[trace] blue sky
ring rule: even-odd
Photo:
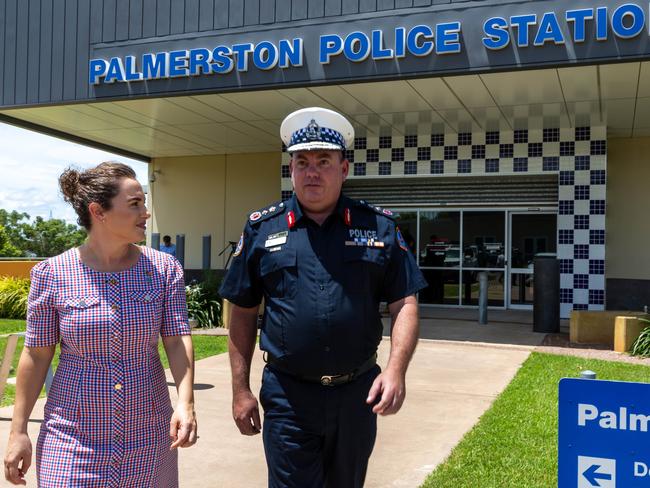
[[[28,213],[32,218],[40,216],[46,219],[50,216],[66,220],[71,223],[76,223],[76,214],[63,200],[58,187],[58,176],[69,166],[83,169],[94,166],[104,161],[114,160],[129,164],[136,172],[138,179],[143,185],[147,183],[147,164],[145,163],[30,131],[0,123],[0,204],[0,208],[10,211],[14,210]]]

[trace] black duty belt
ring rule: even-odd
[[[331,375],[314,376],[298,374],[286,368],[282,362],[270,354],[266,353],[265,360],[271,368],[306,382],[319,383],[324,386],[335,386],[345,384],[351,382],[357,377],[372,369],[377,364],[377,355],[373,354],[370,358],[353,371],[345,374]]]

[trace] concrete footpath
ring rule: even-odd
[[[422,339],[419,344],[407,377],[407,396],[405,405],[398,415],[379,419],[378,438],[368,471],[366,487],[418,487],[435,466],[445,459],[454,447],[510,381],[535,344],[517,345],[492,344]],[[230,372],[226,354],[198,361],[196,369],[196,400],[200,439],[195,447],[180,451],[180,478],[182,487],[210,487],[241,488],[266,486],[266,472],[261,436],[245,437],[238,433],[231,416]],[[12,407],[0,408],[0,439],[4,451]],[[34,443],[42,420],[44,400],[40,400],[35,409],[30,426],[30,435]],[[255,392],[259,391],[260,380],[263,363],[258,350],[253,363],[252,384]],[[390,343],[384,339],[380,349],[380,364],[385,365]],[[28,486],[36,487],[33,467],[28,474]],[[531,334],[526,342],[539,343],[544,336]],[[477,325],[464,323],[473,329]],[[11,486],[3,481],[0,486]]]

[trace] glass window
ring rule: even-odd
[[[459,286],[460,270],[428,269],[424,268],[422,272],[429,286],[419,292],[419,302],[425,304],[440,304],[459,305]]]
[[[511,261],[512,268],[532,268],[534,256],[539,253],[557,253],[557,247],[556,237],[557,227],[557,216],[554,214],[512,214]]]
[[[487,211],[485,212],[463,212],[463,266],[479,268],[503,268],[505,264],[505,211]]]
[[[419,265],[422,267],[433,267],[456,268],[460,268],[460,249],[459,245],[460,237],[460,212],[447,212],[425,211],[420,213]]]
[[[488,277],[488,306],[492,306],[503,307],[505,298],[504,277],[505,273],[501,271],[487,271]],[[479,271],[464,271],[463,276],[462,305],[472,305],[477,306],[479,303]]]
[[[531,273],[512,273],[510,285],[511,291],[510,290],[511,295],[510,300],[513,305],[533,305],[534,283],[534,275]]]

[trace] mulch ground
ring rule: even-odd
[[[553,333],[546,336],[541,345],[535,348],[535,351],[544,353],[566,355],[582,357],[590,359],[596,359],[646,365],[650,367],[650,358],[644,359],[631,356],[626,353],[620,353],[613,351],[607,346],[599,344],[579,344],[570,342],[568,333]]]

